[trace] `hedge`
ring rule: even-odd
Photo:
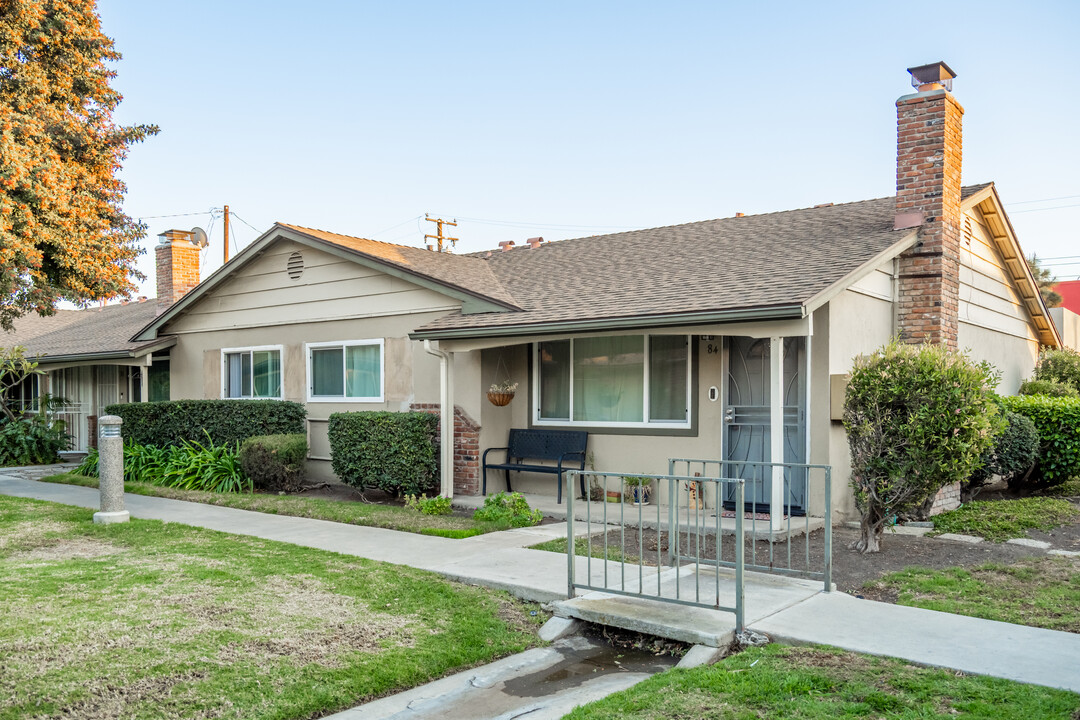
[[[255,488],[263,490],[294,492],[302,489],[305,476],[305,464],[308,448],[306,436],[302,433],[250,437],[244,441],[240,448],[239,456],[242,469],[252,481]]]
[[[369,411],[330,414],[328,432],[333,471],[342,482],[361,488],[376,488],[395,496],[431,493],[438,488],[438,455],[437,432],[439,416],[421,412],[402,412]]]
[[[1080,393],[1073,386],[1063,383],[1046,380],[1037,380],[1031,379],[1023,382],[1018,391],[1018,395],[1045,395],[1057,397],[1080,397]]]
[[[1039,456],[1035,470],[1036,478],[1041,484],[1050,485],[1058,484],[1080,475],[1080,398],[1039,396],[1018,396],[1002,398],[1003,405],[1009,410],[1028,417],[1034,424],[1039,436]]]
[[[237,444],[252,436],[300,433],[305,433],[306,408],[300,403],[275,400],[184,400],[108,405],[104,414],[118,415],[123,419],[122,434],[127,442],[160,447],[179,445],[189,439],[204,441],[207,433],[215,444]]]

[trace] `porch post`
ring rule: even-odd
[[[783,451],[784,445],[784,400],[783,373],[784,363],[783,350],[784,342],[782,337],[770,337],[770,463],[782,463],[784,459]],[[775,532],[781,529],[783,525],[784,497],[784,468],[775,464],[772,469],[770,506],[771,530]]]
[[[454,490],[454,432],[455,418],[453,384],[453,353],[434,347],[429,339],[424,339],[425,352],[440,359],[440,495],[452,499]]]
[[[148,374],[146,364],[138,366],[140,381],[140,402],[148,402]]]

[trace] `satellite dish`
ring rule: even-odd
[[[192,237],[192,242],[200,248],[205,248],[208,244],[208,237],[205,231],[199,227],[195,227],[191,229]]]

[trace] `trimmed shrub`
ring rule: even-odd
[[[295,492],[302,488],[306,473],[305,463],[308,449],[306,436],[302,433],[259,436],[246,439],[240,447],[239,457],[241,468],[252,481],[254,488],[273,491]]]
[[[969,500],[977,495],[979,489],[995,475],[999,475],[1012,485],[1032,468],[1038,456],[1039,446],[1039,435],[1033,422],[1027,417],[1018,413],[1004,410],[1006,425],[1003,431],[995,437],[993,447],[983,455],[983,466],[975,471],[964,488],[965,494]]]
[[[438,453],[437,432],[439,417],[431,413],[409,412],[364,411],[330,414],[328,430],[333,472],[345,483],[360,488],[376,488],[395,496],[431,493],[438,488]]]
[[[58,452],[69,449],[71,440],[63,421],[47,421],[41,416],[32,416],[28,418],[13,420],[0,419],[0,467],[6,467],[53,463],[59,460]]]
[[[1037,395],[1043,395],[1055,397],[1080,397],[1080,392],[1072,386],[1063,383],[1046,380],[1028,380],[1023,382],[1019,389],[1018,394],[1030,396]]]
[[[862,514],[862,534],[854,549],[864,552],[878,552],[885,523],[894,516],[917,509],[945,485],[968,479],[1004,425],[992,391],[995,373],[990,365],[973,363],[965,354],[930,345],[913,346],[894,341],[874,354],[856,357],[847,391],[843,418],[851,452],[852,484],[857,506]]]
[[[305,432],[306,409],[302,404],[288,401],[270,400],[186,400],[140,403],[117,404],[106,406],[104,414],[118,415],[123,419],[122,432],[126,442],[159,447],[182,445],[186,439],[209,436],[216,444],[237,444],[252,436],[301,433]]]
[[[1002,397],[1003,405],[1010,411],[1024,415],[1032,421],[1039,436],[1039,456],[1031,479],[1034,485],[1048,486],[1061,483],[1080,475],[1080,398],[1035,396]]]
[[[541,511],[531,509],[523,495],[517,492],[512,493],[500,492],[485,499],[484,506],[474,511],[474,520],[481,522],[487,522],[514,527],[524,527],[538,525],[543,517]]]
[[[1070,348],[1047,348],[1040,352],[1039,359],[1033,374],[1033,379],[1065,384],[1080,392],[1080,352]]]

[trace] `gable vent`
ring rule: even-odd
[[[289,257],[287,265],[287,271],[288,275],[291,279],[296,280],[300,278],[304,270],[304,262],[302,253],[298,251],[292,253]]]

